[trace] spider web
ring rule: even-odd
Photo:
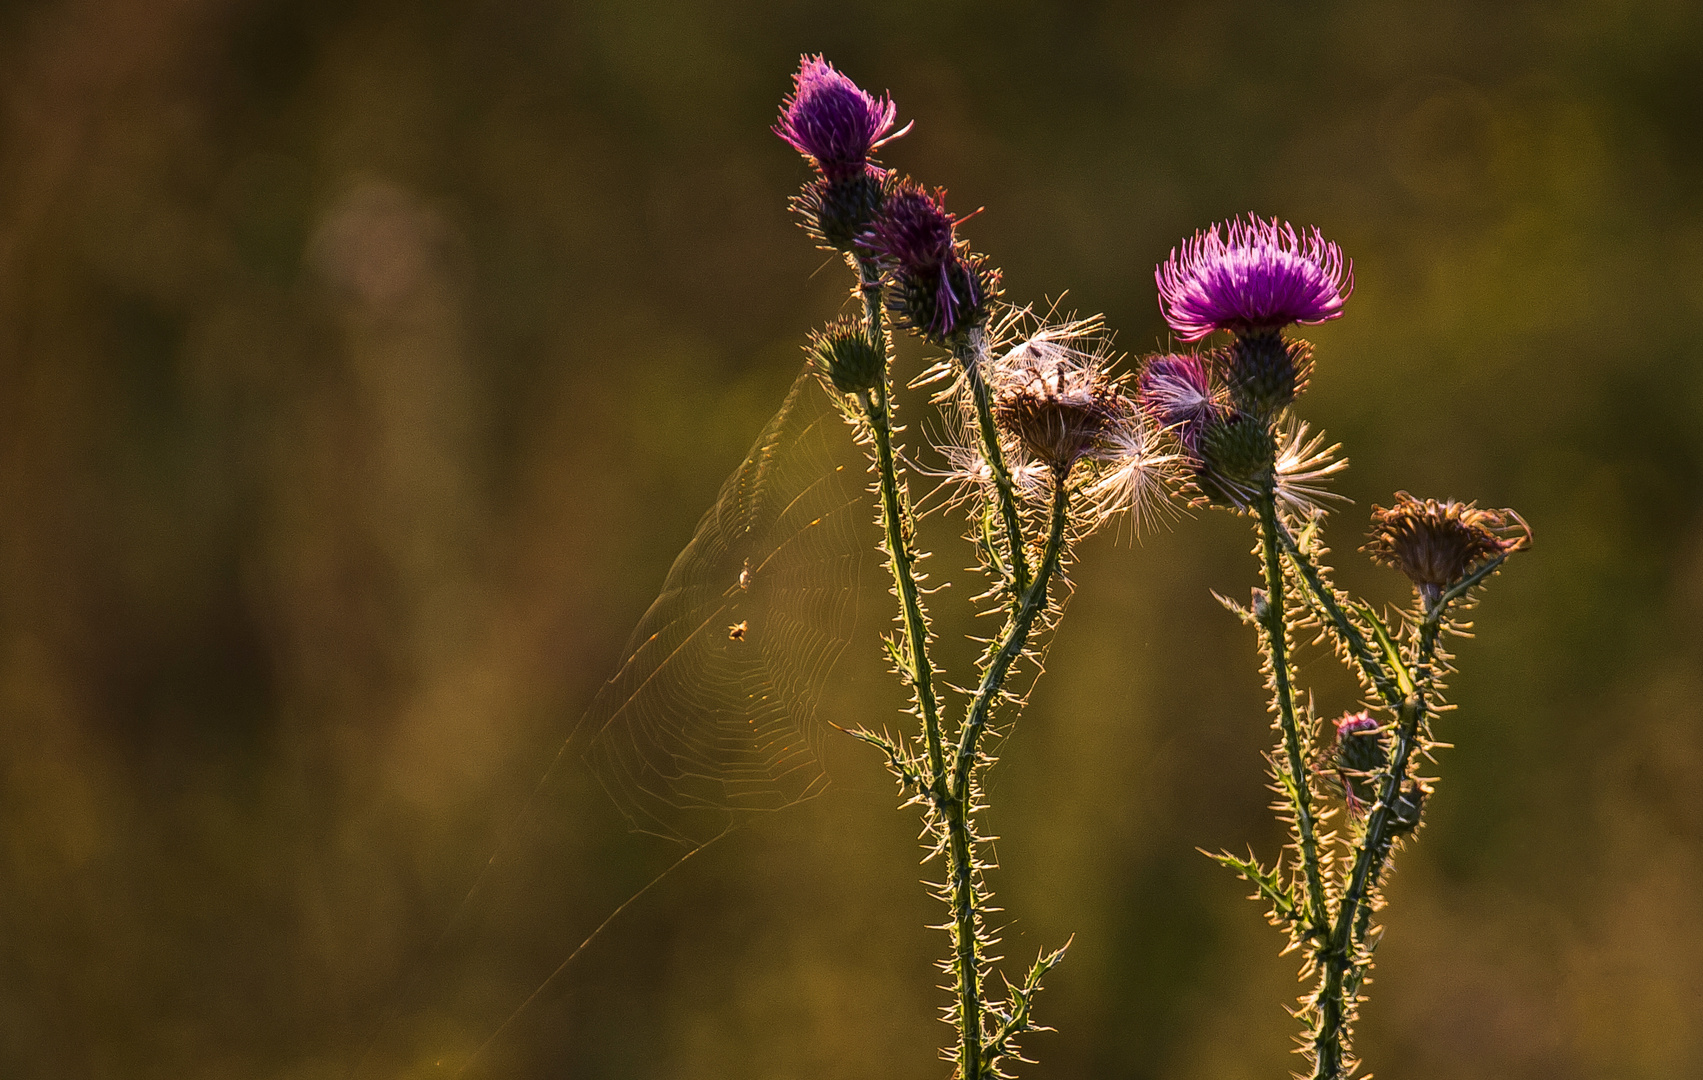
[[[355,1076],[389,1075],[378,1062],[428,1061],[461,1076],[530,1024],[522,1023],[576,958],[620,913],[749,813],[784,808],[822,792],[827,783],[821,752],[830,726],[816,715],[830,677],[855,632],[861,578],[874,547],[863,458],[828,392],[807,366],[699,524],[627,643],[622,662],[560,747],[555,761],[360,1056]],[[592,817],[569,810],[594,777],[633,829],[687,846],[610,844]],[[614,861],[608,880],[580,860],[599,850]],[[594,927],[562,913],[569,908],[607,913]]]
[[[627,644],[623,663],[598,694],[570,742],[589,737],[584,759],[633,827],[696,847],[719,835],[742,812],[780,809],[818,794],[827,785],[820,752],[827,725],[815,717],[825,684],[853,635],[857,612],[858,581],[872,547],[861,455],[848,437],[840,412],[807,366],[738,469],[727,479]]]

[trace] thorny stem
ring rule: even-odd
[[[1339,1017],[1344,1017],[1365,975],[1358,954],[1370,930],[1373,897],[1393,846],[1391,828],[1412,754],[1420,742],[1420,728],[1427,709],[1422,693],[1429,684],[1431,667],[1444,614],[1453,595],[1423,601],[1423,615],[1413,659],[1415,692],[1401,699],[1395,741],[1378,802],[1368,819],[1347,889],[1342,899],[1325,962],[1325,984],[1320,994]],[[1321,1058],[1318,1077],[1337,1075],[1325,1072]]]
[[[914,686],[925,733],[929,763],[927,782],[930,802],[945,819],[948,836],[948,875],[957,986],[961,1076],[977,1080],[983,1075],[982,1010],[973,863],[967,805],[955,797],[948,776],[930,665],[926,655],[927,627],[914,570],[914,557],[909,545],[910,525],[894,461],[888,381],[885,375],[872,391],[858,394],[874,437],[886,544],[905,629],[907,675]],[[880,277],[876,268],[859,259],[857,266],[870,342],[887,355],[888,342],[882,306]]]
[[[1400,707],[1403,695],[1384,665],[1374,653],[1359,628],[1347,616],[1338,602],[1334,589],[1324,582],[1318,568],[1301,549],[1285,524],[1280,521],[1276,527],[1284,548],[1306,584],[1307,589],[1324,610],[1339,638],[1390,707]]]
[[[937,803],[946,796],[945,763],[936,698],[932,682],[933,670],[926,652],[928,629],[914,570],[915,556],[909,543],[911,529],[905,495],[898,479],[892,444],[890,394],[885,373],[872,391],[860,391],[857,398],[869,423],[875,444],[885,542],[904,624],[906,675],[913,685],[925,732],[930,764],[929,787]],[[886,356],[888,341],[882,306],[879,272],[861,259],[857,263],[860,291],[864,300],[867,332],[872,343]]]
[[[1020,595],[1016,609],[972,699],[958,740],[950,796],[944,805],[950,852],[950,886],[960,1025],[960,1075],[967,1080],[978,1080],[989,1072],[990,1062],[984,1060],[979,944],[972,833],[969,818],[974,800],[972,783],[979,742],[1012,665],[1023,653],[1035,620],[1046,608],[1049,581],[1060,564],[1068,517],[1067,468],[1055,469],[1050,528],[1035,578]],[[1010,1039],[1010,1031],[995,1043]]]
[[[1262,623],[1271,664],[1287,773],[1285,785],[1293,801],[1298,843],[1307,889],[1308,936],[1315,941],[1315,954],[1325,951],[1330,917],[1323,883],[1311,794],[1295,711],[1287,653],[1287,614],[1286,591],[1274,491],[1269,485],[1258,500],[1267,601]],[[1321,1014],[1315,1045],[1319,1078],[1340,1076],[1340,1015],[1333,1015],[1332,1000],[1320,1000]]]
[[[1390,766],[1378,806],[1368,823],[1356,864],[1355,875],[1359,879],[1362,862],[1366,865],[1365,889],[1355,898],[1358,905],[1352,941],[1357,944],[1363,943],[1370,928],[1371,908],[1370,895],[1377,887],[1391,848],[1388,832],[1389,821],[1406,775],[1407,762],[1419,741],[1419,732],[1427,710],[1422,691],[1430,685],[1430,672],[1444,612],[1453,597],[1446,595],[1434,604],[1427,605],[1417,645],[1414,668],[1416,691],[1403,702]],[[1349,900],[1345,898],[1343,919],[1349,909]]]
[[[953,352],[963,369],[975,404],[983,457],[992,475],[1007,542],[1012,604],[1016,606],[1029,589],[1029,571],[1014,482],[1006,465],[992,411],[991,394],[982,368],[986,347],[986,333],[979,331],[954,344]]]

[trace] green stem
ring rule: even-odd
[[[1068,468],[1055,469],[1049,534],[1033,581],[1024,590],[970,704],[958,739],[950,797],[944,805],[950,852],[950,892],[961,1037],[960,1046],[961,1077],[974,1080],[989,1074],[989,1062],[984,1055],[979,945],[973,836],[969,818],[974,802],[973,778],[979,743],[1011,667],[1025,650],[1034,622],[1046,608],[1050,580],[1060,565],[1068,522]]]
[[[1365,888],[1359,897],[1352,943],[1363,944],[1370,929],[1371,908],[1370,896],[1377,888],[1391,849],[1388,828],[1412,752],[1418,747],[1421,728],[1427,713],[1424,691],[1430,686],[1432,664],[1443,615],[1452,597],[1446,595],[1425,611],[1417,644],[1413,674],[1416,690],[1402,703],[1392,759],[1378,806],[1369,822],[1356,865],[1357,876],[1361,860],[1368,863]]]
[[[1337,997],[1338,1008],[1345,1011],[1350,1000],[1357,994],[1364,973],[1358,964],[1357,950],[1365,944],[1370,928],[1373,898],[1393,845],[1392,824],[1413,753],[1420,743],[1420,728],[1427,708],[1422,693],[1428,684],[1442,617],[1450,600],[1441,599],[1426,605],[1413,660],[1415,691],[1400,702],[1395,741],[1378,802],[1369,818],[1357,852],[1354,867],[1338,913],[1325,966],[1326,993]]]
[[[1005,461],[992,411],[991,394],[982,369],[986,346],[985,332],[978,332],[954,345],[953,352],[962,367],[974,401],[983,457],[991,472],[1008,547],[1012,602],[1015,607],[1029,589],[1029,571],[1015,485]]]
[[[1295,711],[1287,653],[1287,596],[1274,492],[1267,488],[1258,503],[1267,594],[1266,610],[1262,623],[1271,664],[1286,768],[1285,785],[1293,803],[1298,844],[1308,895],[1309,936],[1315,941],[1315,953],[1326,951],[1325,938],[1331,923],[1322,876],[1315,819],[1311,803],[1311,794]],[[1339,1008],[1332,1009],[1332,1000],[1321,994],[1319,1027],[1314,1042],[1319,1078],[1340,1076],[1342,1019]]]
[[[915,574],[915,556],[908,541],[911,530],[906,496],[898,478],[892,441],[891,400],[886,373],[872,391],[859,392],[858,401],[870,426],[876,451],[883,529],[896,593],[899,599],[905,640],[905,674],[912,683],[927,742],[930,767],[928,786],[937,802],[947,797],[946,768],[931,664],[927,656],[928,627]],[[863,261],[856,261],[861,292],[864,300],[867,332],[872,343],[886,356],[888,345],[878,270]]]
[[[1391,708],[1398,708],[1404,696],[1395,681],[1371,648],[1365,637],[1339,604],[1334,589],[1323,581],[1320,571],[1307,555],[1303,553],[1287,527],[1280,521],[1277,528],[1285,551],[1305,582],[1308,590],[1325,613],[1337,635],[1370,681]]]

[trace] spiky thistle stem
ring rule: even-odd
[[[1347,652],[1359,666],[1364,676],[1391,708],[1399,707],[1405,695],[1388,669],[1373,650],[1361,629],[1345,612],[1334,588],[1324,581],[1320,569],[1306,553],[1286,525],[1280,520],[1277,527],[1282,546],[1318,607],[1323,610],[1329,627]]]
[[[1279,760],[1280,783],[1292,811],[1296,845],[1300,858],[1306,894],[1302,902],[1308,924],[1304,935],[1311,940],[1315,962],[1323,962],[1332,920],[1321,867],[1317,822],[1295,706],[1288,652],[1288,624],[1287,583],[1283,565],[1274,484],[1269,482],[1257,501],[1267,601],[1259,620],[1272,679],[1275,709],[1282,741]],[[1313,1047],[1318,1077],[1340,1076],[1342,1016],[1323,992],[1315,1000],[1319,1008]]]
[[[1034,578],[1018,596],[1013,613],[985,669],[958,737],[949,799],[943,807],[950,857],[950,900],[953,916],[952,930],[960,1028],[960,1075],[968,1080],[994,1075],[995,1061],[983,1054],[989,1046],[997,1053],[1016,1032],[1004,1029],[989,1045],[983,1042],[979,911],[973,829],[969,819],[977,803],[975,776],[980,741],[1013,663],[1025,652],[1036,619],[1047,609],[1049,582],[1061,564],[1068,524],[1068,469],[1055,469],[1049,530]]]
[[[933,669],[927,655],[928,625],[915,572],[916,555],[909,542],[913,529],[906,492],[898,476],[893,448],[890,381],[886,372],[872,390],[858,393],[858,400],[871,432],[875,450],[885,547],[901,611],[904,646],[899,652],[905,678],[911,683],[922,723],[929,757],[928,784],[935,800],[946,798],[946,768],[937,701],[933,685]],[[865,309],[866,328],[871,343],[885,356],[890,352],[879,268],[866,261],[853,258]]]
[[[1029,571],[1015,485],[1006,463],[992,409],[992,395],[983,370],[987,347],[986,331],[976,330],[955,342],[953,352],[964,371],[975,407],[983,457],[990,470],[1007,543],[1009,595],[1013,610],[1019,606],[1029,587]]]
[[[1372,901],[1392,849],[1390,832],[1395,805],[1407,776],[1407,762],[1420,744],[1421,726],[1429,708],[1425,695],[1432,689],[1437,642],[1451,604],[1500,567],[1509,553],[1504,552],[1430,602],[1422,601],[1422,616],[1411,663],[1411,675],[1397,668],[1397,675],[1408,692],[1401,705],[1396,738],[1387,775],[1382,778],[1379,803],[1371,815],[1357,855],[1353,875],[1339,915],[1336,937],[1342,937],[1351,911],[1355,917],[1345,959],[1354,963],[1353,951],[1364,947],[1370,928]],[[1364,973],[1358,965],[1348,968],[1346,992],[1351,1000]]]

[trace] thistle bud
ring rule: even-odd
[[[855,320],[843,318],[812,334],[805,350],[817,369],[826,374],[840,392],[850,394],[870,390],[879,383],[885,371],[885,357],[872,343]]]
[[[998,426],[1018,439],[1027,451],[1050,466],[1065,470],[1096,447],[1131,408],[1113,380],[1107,376],[1099,357],[1054,340],[1035,339],[1021,345],[1001,360],[995,392],[994,413]]]
[[[900,322],[932,343],[943,344],[978,325],[986,325],[989,303],[999,292],[999,271],[987,266],[983,257],[969,252],[954,234],[959,219],[945,211],[945,189],[928,190],[908,179],[891,186],[867,232],[857,241],[886,271],[892,284],[889,307]]]
[[[1257,415],[1269,416],[1289,405],[1305,387],[1311,371],[1312,351],[1310,344],[1301,339],[1287,340],[1276,329],[1239,334],[1228,351],[1227,368],[1231,398],[1238,408]]]
[[[853,252],[858,237],[868,230],[880,208],[883,197],[885,172],[873,166],[867,166],[857,172],[833,178],[822,177],[805,185],[791,201],[792,208],[799,216],[806,231],[823,246],[844,252]]]
[[[1209,501],[1244,509],[1267,487],[1274,482],[1276,445],[1268,426],[1264,421],[1245,413],[1236,412],[1224,417],[1216,417],[1206,425],[1199,442],[1199,460],[1194,481]]]
[[[1339,767],[1370,776],[1384,769],[1388,760],[1387,746],[1378,722],[1365,711],[1345,715],[1335,722],[1337,733],[1336,754]]]
[[[1428,604],[1435,604],[1446,589],[1468,575],[1489,559],[1530,544],[1530,531],[1513,511],[1478,510],[1472,503],[1415,499],[1405,491],[1396,493],[1396,503],[1388,509],[1374,505],[1368,543],[1361,549],[1375,561],[1399,569],[1415,586]],[[1515,528],[1524,529],[1524,535],[1508,535]]]
[[[1214,389],[1210,364],[1206,358],[1195,354],[1173,354],[1153,357],[1148,360],[1137,384],[1137,401],[1143,412],[1157,425],[1173,432],[1191,456],[1199,456],[1201,435],[1220,412],[1219,392]]]

